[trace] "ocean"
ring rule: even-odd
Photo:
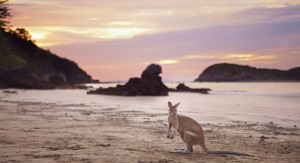
[[[114,109],[130,111],[141,111],[153,114],[160,114],[163,116],[154,116],[159,120],[167,121],[167,117],[168,111],[167,102],[177,103],[180,102],[178,109],[178,114],[189,116],[201,123],[206,123],[222,125],[230,124],[239,121],[249,123],[272,123],[279,126],[289,127],[300,126],[300,83],[296,82],[202,82],[198,83],[193,82],[189,83],[184,83],[188,86],[194,88],[209,88],[213,90],[207,95],[196,93],[186,93],[170,92],[168,96],[157,96],[153,97],[147,96],[128,97],[118,96],[96,95],[86,95],[87,90],[81,90],[77,89],[73,90],[58,89],[54,90],[30,90],[14,89],[18,94],[7,94],[0,91],[0,101],[33,102],[52,103],[64,105],[70,105],[75,107],[91,107],[97,109]],[[116,86],[118,83],[101,83],[99,84],[86,84],[94,89],[100,87],[105,87]],[[166,85],[171,88],[175,88],[179,83],[167,83]]]

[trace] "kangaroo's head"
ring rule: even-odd
[[[177,108],[180,103],[178,103],[173,106],[171,102],[169,100],[168,104],[169,108],[169,116],[174,116],[174,118],[177,114]]]

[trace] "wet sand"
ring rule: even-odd
[[[116,107],[104,107],[100,109],[86,104],[66,104],[43,102],[26,102],[0,99],[0,162],[189,162],[250,162],[265,162],[269,163],[278,162],[300,162],[300,133],[299,126],[287,127],[282,127],[272,123],[255,123],[240,121],[233,121],[229,124],[203,124],[206,136],[206,144],[209,149],[214,150],[228,150],[237,151],[253,155],[255,157],[247,157],[223,155],[215,155],[204,153],[200,147],[196,146],[193,153],[189,154],[170,153],[174,148],[183,147],[184,145],[178,134],[173,140],[166,138],[167,124],[167,113],[147,113],[142,111],[126,110]]]

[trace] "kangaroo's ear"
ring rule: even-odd
[[[174,108],[177,108],[178,107],[180,103],[176,103],[178,104],[174,105]]]
[[[171,102],[169,100],[168,103],[169,108],[172,108],[173,106]]]

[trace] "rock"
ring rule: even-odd
[[[142,73],[141,77],[144,79],[158,80],[162,80],[161,79],[159,75],[161,72],[162,74],[162,69],[160,65],[152,64],[148,66]]]
[[[141,78],[130,78],[126,84],[124,85],[117,85],[114,89],[113,87],[105,88],[100,88],[94,91],[89,91],[88,94],[100,94],[109,95],[130,96],[143,96],[141,95],[148,96],[167,96],[169,91],[168,87],[165,86],[161,80],[161,78],[159,75],[162,71],[161,66],[153,64],[152,64],[146,68],[143,72],[141,76]]]
[[[186,91],[190,92],[192,89],[184,84],[185,83],[182,83],[178,84],[178,86],[176,88],[177,91],[184,91],[182,92]]]
[[[212,90],[208,88],[196,88],[194,89],[187,86],[183,83],[181,83],[175,88],[177,89],[169,89],[169,91],[178,92],[192,92],[204,94],[209,94],[209,90],[210,91]]]

